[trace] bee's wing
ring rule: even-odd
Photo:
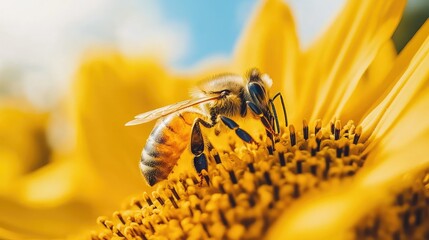
[[[215,96],[193,99],[191,99],[176,103],[163,107],[150,111],[135,116],[135,119],[130,121],[125,124],[125,126],[129,126],[136,125],[144,123],[163,117],[172,113],[201,103],[211,101],[220,98],[220,94],[219,96]]]

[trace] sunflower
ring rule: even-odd
[[[307,50],[300,51],[290,11],[282,1],[264,1],[237,48],[232,69],[243,72],[250,67],[256,66],[271,76],[276,84],[273,88],[285,93],[291,125],[283,130],[274,153],[263,142],[259,147],[241,146],[230,140],[231,149],[222,153],[212,152],[209,170],[204,172],[201,181],[195,173],[173,174],[155,190],[136,195],[123,210],[114,212],[113,217],[99,217],[98,221],[105,230],[91,235],[95,240],[117,236],[131,238],[216,238],[259,238],[267,234],[268,238],[314,239],[351,238],[401,238],[406,237],[423,238],[429,235],[429,222],[427,209],[429,160],[424,152],[428,144],[428,123],[425,119],[424,108],[428,106],[427,83],[429,76],[429,23],[425,24],[398,57],[394,51],[390,39],[398,23],[406,1],[375,2],[371,1],[349,1],[332,26]]]
[[[2,234],[9,238],[26,236],[57,237],[91,228],[91,218],[98,221],[100,228],[90,235],[94,240],[121,237],[141,239],[160,238],[168,239],[183,238],[285,238],[297,239],[370,238],[426,238],[429,233],[429,214],[427,205],[429,193],[428,158],[424,152],[429,146],[429,122],[425,117],[425,110],[429,105],[428,85],[429,75],[429,22],[425,23],[403,51],[397,57],[390,39],[401,17],[405,4],[402,0],[389,1],[349,0],[332,25],[306,51],[300,48],[291,12],[282,1],[265,0],[261,4],[237,46],[232,61],[204,67],[188,75],[170,73],[158,62],[152,59],[128,59],[117,53],[106,53],[88,57],[77,74],[73,104],[69,107],[77,134],[76,148],[70,153],[51,154],[53,160],[28,176],[24,181],[8,190],[26,193],[2,197],[2,213]],[[130,128],[122,127],[134,114],[172,103],[186,98],[187,89],[200,79],[221,72],[245,73],[252,66],[270,75],[274,82],[272,92],[283,92],[290,125],[283,128],[274,153],[263,142],[258,146],[241,145],[231,138],[229,151],[211,153],[209,170],[203,172],[203,180],[191,168],[187,173],[171,175],[168,180],[150,189],[142,180],[137,165],[138,155],[152,127],[146,125]],[[57,187],[56,194],[36,194],[36,190]]]

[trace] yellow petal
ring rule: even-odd
[[[386,76],[391,70],[393,66],[395,60],[397,56],[397,52],[396,51],[395,46],[392,40],[390,40],[385,43],[381,47],[375,58],[369,67],[366,74],[369,81],[368,85],[366,89],[371,88],[376,88],[377,85],[380,88],[379,84]],[[382,92],[379,89],[378,93]],[[363,94],[370,95],[364,92]]]
[[[409,102],[407,108],[402,111],[400,116],[395,120],[395,124],[390,127],[384,134],[379,141],[374,143],[369,156],[365,164],[365,169],[362,173],[363,185],[372,185],[376,184],[383,185],[397,186],[398,184],[393,185],[389,181],[402,177],[413,176],[414,172],[425,169],[429,166],[429,160],[427,152],[429,148],[429,122],[427,118],[426,112],[429,106],[429,94],[428,96],[427,86],[425,91],[421,91],[411,102]],[[400,182],[404,185],[404,180]]]
[[[126,128],[124,124],[140,113],[167,105],[182,100],[187,93],[187,83],[177,81],[167,74],[160,64],[143,59],[127,59],[118,54],[108,53],[89,58],[81,67],[75,83],[75,96],[76,101],[75,112],[77,128],[78,158],[90,161],[95,173],[99,175],[105,186],[115,192],[115,194],[110,193],[109,201],[114,205],[119,203],[125,196],[148,188],[140,173],[138,166],[141,151],[144,146],[148,135],[154,124],[150,123]],[[99,195],[99,201],[104,201],[103,197]]]
[[[67,234],[88,228],[97,214],[91,210],[96,204],[83,203],[82,193],[87,193],[93,189],[92,181],[85,181],[90,174],[84,167],[77,165],[75,159],[54,159],[58,154],[51,146],[48,135],[48,120],[53,115],[39,113],[26,103],[19,101],[2,99],[0,110],[0,190],[0,239],[18,239],[63,237]],[[59,227],[58,222],[65,226]]]
[[[346,102],[341,114],[342,119],[352,119],[356,122],[360,122],[369,109],[371,108],[380,96],[392,83],[384,80],[391,70],[396,59],[396,51],[392,41],[388,41],[383,45],[367,71],[362,77],[359,82],[350,98],[345,100]]]
[[[362,125],[365,130],[365,134],[363,135],[363,139],[368,139],[371,144],[377,143],[374,140],[385,134],[391,128],[392,128],[411,104],[415,98],[421,91],[425,91],[429,78],[428,65],[429,67],[429,21],[427,21],[409,43],[399,56],[391,72],[385,79],[395,83],[392,89],[384,94],[382,100],[365,118],[362,122]],[[426,116],[422,115],[423,119]],[[415,119],[417,121],[422,119]]]
[[[72,234],[89,229],[89,226],[93,225],[94,220],[96,216],[89,206],[83,203],[77,201],[58,206],[48,207],[41,208],[37,206],[25,206],[13,201],[9,201],[4,199],[0,199],[0,212],[2,213],[0,217],[1,224],[0,231],[0,238],[4,239],[62,239]]]
[[[323,117],[329,121],[334,117],[339,117],[346,101],[352,94],[362,76],[368,68],[381,47],[390,37],[398,24],[406,1],[377,1],[367,0],[363,1],[355,0],[348,2],[342,12],[329,29],[309,50],[305,55],[303,64],[308,68],[300,78],[302,86],[301,90],[305,94],[300,99],[300,105],[306,116],[312,113],[312,119]]]
[[[61,159],[49,159],[50,163],[36,170],[26,174],[9,183],[10,191],[5,195],[0,197],[0,221],[2,225],[0,232],[0,238],[15,239],[14,234],[21,234],[27,238],[43,238],[62,237],[85,230],[93,227],[95,217],[108,208],[105,205],[104,201],[99,202],[93,201],[98,197],[103,196],[107,189],[103,189],[98,180],[94,178],[95,174],[89,170],[87,166],[81,164],[80,159],[72,158],[65,158],[61,155]],[[66,226],[59,227],[58,220],[61,224]]]
[[[10,186],[21,177],[48,163],[50,148],[47,141],[46,134],[46,114],[37,113],[36,111],[26,104],[12,100],[2,100],[0,108],[0,184],[0,195],[5,195],[7,196],[16,190]]]
[[[361,210],[363,206],[370,206],[373,198],[363,200],[359,198],[368,195],[365,193],[360,194],[360,191],[351,187],[350,184],[343,184],[340,189],[337,188],[323,193],[307,195],[290,206],[290,210],[277,219],[274,225],[268,233],[266,239],[344,239],[348,239],[348,229],[361,217],[363,213],[353,210]]]
[[[429,98],[427,86],[427,81],[429,78],[429,73],[428,69],[429,63],[429,22],[427,22],[418,33],[404,52],[406,55],[415,52],[416,56],[410,61],[413,62],[417,59],[420,64],[412,63],[408,66],[410,73],[408,81],[414,86],[425,82],[422,90],[413,92],[405,86],[399,91],[392,103],[388,108],[394,108],[394,110],[387,109],[386,114],[398,111],[394,116],[396,117],[394,121],[384,121],[385,126],[379,128],[378,134],[383,133],[383,135],[376,136],[367,151],[370,151],[363,170],[360,175],[360,184],[364,187],[377,185],[381,189],[386,189],[391,190],[405,185],[414,179],[415,173],[423,170],[429,168],[429,159],[427,156],[427,149],[429,149],[429,123],[426,112],[429,106]],[[426,40],[418,50],[415,49],[421,41],[421,39],[426,34]],[[412,101],[408,99],[410,93],[412,97]],[[403,57],[397,60],[404,60]],[[387,97],[391,97],[390,93]],[[381,104],[385,104],[384,100]]]
[[[282,1],[272,0],[265,0],[252,20],[238,43],[235,53],[235,60],[236,72],[243,73],[253,67],[259,68],[261,72],[268,73],[273,80],[272,92],[276,93],[281,90],[285,94],[287,107],[290,111],[294,111],[295,104],[294,100],[297,93],[295,76],[297,69],[297,60],[299,48],[296,31],[290,10]]]

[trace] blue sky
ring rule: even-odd
[[[173,21],[177,21],[185,23],[189,26],[191,37],[190,43],[191,47],[184,58],[177,64],[180,66],[189,66],[194,64],[208,56],[215,55],[230,56],[234,46],[246,22],[252,13],[257,0],[242,0],[230,1],[226,0],[216,1],[200,1],[184,0],[180,1],[162,0],[161,4],[166,17]]]
[[[231,56],[234,47],[243,29],[251,17],[258,4],[258,0],[236,0],[200,1],[184,0],[180,1],[162,0],[159,3],[165,18],[169,21],[181,23],[187,26],[189,36],[188,43],[190,46],[185,54],[178,61],[174,61],[173,66],[180,68],[187,68],[203,60],[212,56],[218,56],[227,57]],[[307,46],[316,35],[321,32],[341,7],[345,0],[331,0],[327,1],[313,0],[285,0],[290,4],[297,22],[297,29],[303,45]]]

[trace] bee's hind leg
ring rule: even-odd
[[[191,151],[194,156],[194,166],[198,174],[201,174],[202,170],[207,170],[208,166],[207,157],[204,151],[205,146],[204,139],[201,129],[201,125],[207,128],[211,128],[214,125],[200,118],[197,118],[194,122],[192,129],[191,136]]]

